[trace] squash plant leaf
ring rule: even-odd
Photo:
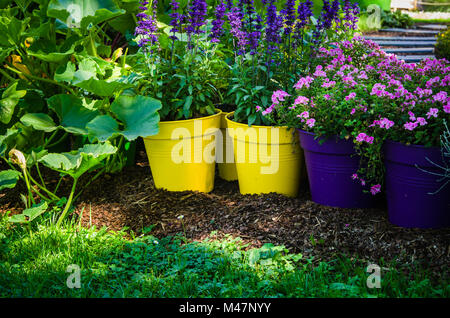
[[[92,78],[73,84],[76,86],[101,97],[107,97],[112,96],[116,92],[130,88],[134,87],[134,85],[116,81],[112,81],[100,80],[92,77]]]
[[[85,31],[90,25],[97,25],[103,22],[124,14],[126,10],[121,10],[115,3],[113,0],[51,0],[48,7],[47,13],[49,17],[57,18],[66,24],[66,26],[80,28]]]
[[[125,129],[120,132],[127,140],[132,141],[139,137],[145,137],[157,134],[159,131],[159,118],[158,110],[161,109],[162,105],[160,101],[153,98],[139,95],[132,96],[126,95],[122,95],[114,100],[114,101],[111,105],[111,110],[125,126]]]
[[[14,216],[9,217],[8,221],[12,223],[27,223],[31,222],[39,216],[46,212],[48,208],[48,204],[44,201],[39,204],[33,206],[33,207],[26,209],[21,213],[23,214],[12,215]]]
[[[21,173],[15,170],[3,170],[5,171],[0,171],[0,191],[7,188],[14,188],[18,180]]]
[[[10,84],[8,88],[3,92],[2,97],[0,101],[0,122],[4,124],[8,124],[11,120],[14,113],[15,108],[21,98],[25,96],[27,91],[25,90],[16,90],[18,82],[13,83],[15,84]]]
[[[27,126],[31,126],[35,129],[37,130],[41,130],[47,132],[51,132],[57,129],[58,128],[51,117],[49,115],[42,113],[28,113],[23,116],[20,120],[23,124]]]
[[[102,166],[102,161],[117,151],[117,148],[108,144],[87,144],[75,151],[63,153],[51,153],[42,157],[39,161],[48,167],[61,173],[69,175],[75,179],[77,179],[83,174],[88,171]]]
[[[112,116],[107,115],[103,115],[95,118],[90,122],[86,126],[88,130],[89,134],[89,138],[96,139],[101,142],[104,142],[110,138],[120,133],[119,126],[116,120],[111,117]]]
[[[120,70],[115,70],[113,66],[101,59],[90,57],[91,58],[86,58],[80,61],[78,65],[78,70],[76,70],[76,65],[70,61],[64,66],[59,67],[56,72],[54,79],[60,82],[66,82],[101,97],[110,97],[115,93],[125,89],[134,87],[134,85],[123,80],[118,76],[110,77],[107,79],[98,78],[105,76],[108,70],[112,73],[116,72],[120,73]]]
[[[15,137],[20,133],[19,129],[13,128],[9,128],[11,129],[7,129],[6,133],[4,135],[0,135],[0,157],[6,156],[5,155],[8,149],[14,147],[15,145]]]
[[[28,54],[46,62],[60,63],[67,57],[75,52],[75,48],[80,38],[79,36],[73,35],[64,42],[62,46],[58,47],[51,41],[46,39],[41,39],[37,40],[32,44],[28,50]]]
[[[60,126],[65,130],[70,133],[79,134],[87,134],[86,124],[94,118],[99,115],[99,112],[95,110],[90,110],[83,106],[83,101],[79,98],[72,95],[62,94],[52,96],[48,100],[48,104],[49,108],[53,110],[58,116],[60,120]]]

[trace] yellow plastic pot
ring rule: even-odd
[[[226,117],[228,127],[227,132],[230,137],[234,139],[234,155],[240,190],[241,194],[260,194],[273,192],[285,195],[291,197],[296,197],[298,193],[304,165],[302,149],[300,148],[298,134],[296,130],[283,127],[249,126],[245,124],[238,123],[231,120],[233,113],[229,113]]]
[[[236,167],[234,161],[233,146],[232,144],[233,140],[227,135],[226,130],[227,126],[227,122],[225,118],[229,113],[227,112],[222,112],[221,119],[222,149],[221,153],[218,152],[217,160],[218,164],[219,177],[227,181],[234,181],[238,179],[237,174]]]
[[[175,121],[164,121],[159,123],[160,130],[158,134],[144,138],[145,147],[156,188],[165,189],[172,191],[190,191],[208,192],[212,191],[214,186],[215,166],[215,157],[216,137],[217,133],[220,128],[221,118],[221,112],[219,109],[217,114],[211,116],[195,119]]]

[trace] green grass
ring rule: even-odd
[[[65,229],[58,229],[48,220],[34,227],[31,233],[25,228],[10,226],[3,217],[0,221],[0,297],[449,297],[450,289],[445,281],[438,284],[430,282],[425,270],[418,270],[413,275],[405,276],[394,265],[378,264],[390,268],[381,270],[381,289],[369,289],[366,285],[367,276],[366,265],[357,260],[341,257],[332,262],[318,262],[306,259],[299,254],[289,254],[284,247],[267,245],[262,248],[245,250],[245,246],[239,239],[207,240],[199,243],[187,242],[181,236],[169,237],[159,240],[149,235],[127,240],[125,232],[115,233],[102,230],[80,228],[67,224]],[[71,289],[66,286],[68,274],[66,270],[69,264],[77,264],[81,269],[81,289]]]

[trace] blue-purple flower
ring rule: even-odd
[[[266,23],[266,40],[268,43],[268,48],[270,52],[276,49],[278,44],[281,42],[280,30],[281,30],[283,23],[282,17],[277,14],[277,9],[274,4],[275,0],[269,0],[267,8]]]
[[[148,9],[147,5],[150,3],[147,1],[141,1],[139,6],[140,12],[136,16],[138,19],[137,26],[135,30],[135,35],[141,35],[138,41],[138,45],[145,48],[148,44],[153,45],[158,41],[158,36],[157,34],[158,30],[156,22],[156,11],[155,7],[157,4],[157,0],[153,0],[153,14],[151,15],[148,14]]]
[[[286,7],[284,11],[284,25],[285,23],[284,34],[288,35],[292,33],[292,30],[296,19],[295,8],[295,0],[287,0],[286,3]]]
[[[237,40],[236,46],[239,54],[244,54],[246,50],[246,46],[248,42],[247,39],[247,35],[245,31],[243,31],[243,22],[242,24],[243,15],[241,11],[240,12],[239,7],[233,7],[231,11],[227,15],[229,22],[231,27],[230,32]]]
[[[192,0],[190,7],[189,5],[188,20],[188,26],[186,30],[189,35],[194,34],[199,34],[205,32],[200,28],[206,23],[205,21],[207,13],[207,4],[205,0]]]
[[[224,21],[223,19],[225,15],[226,11],[226,6],[222,0],[219,5],[216,8],[215,14],[215,18],[212,22],[213,28],[212,26],[211,35],[211,42],[215,43],[220,42],[220,37],[222,36],[223,32],[223,27]]]
[[[173,34],[169,37],[173,40],[177,40],[178,39],[175,35],[175,33],[180,32],[181,32],[182,27],[183,15],[177,12],[179,8],[179,4],[176,0],[172,0],[170,4],[171,6],[171,12],[169,15],[171,18],[170,26],[172,26],[171,33]]]

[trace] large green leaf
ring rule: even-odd
[[[47,132],[51,132],[57,129],[58,128],[51,117],[49,115],[41,113],[30,113],[25,115],[20,119],[23,124],[27,126],[31,126],[35,129],[37,130],[41,130]]]
[[[30,20],[30,17],[22,20],[17,19],[14,17],[0,17],[0,46],[7,47],[13,47],[18,46],[21,42],[22,35],[26,27]]]
[[[47,210],[48,206],[47,202],[44,201],[39,204],[33,206],[33,207],[26,209],[21,213],[23,214],[14,215],[9,218],[9,222],[14,223],[27,223],[31,222],[39,216],[43,214]]]
[[[55,95],[48,99],[48,104],[49,108],[55,111],[58,116],[60,120],[60,126],[68,132],[78,134],[87,134],[86,124],[89,122],[99,114],[97,110],[90,110],[83,106],[83,101],[79,98],[75,96],[66,94],[58,94],[60,95]]]
[[[159,117],[158,110],[161,109],[162,105],[160,101],[153,98],[139,95],[132,96],[122,95],[115,100],[111,105],[111,110],[117,117],[125,125],[125,129],[120,133],[123,135],[130,141],[134,140],[139,137],[145,137],[157,134],[159,131]]]
[[[92,78],[74,85],[77,86],[95,94],[101,97],[107,97],[111,96],[116,92],[130,88],[134,87],[134,85],[119,82],[115,81],[109,82]]]
[[[110,97],[115,93],[126,89],[134,87],[134,85],[120,80],[120,76],[112,76],[105,79],[99,79],[106,75],[108,70],[110,74],[119,73],[120,75],[120,70],[115,69],[111,64],[103,60],[89,57],[79,61],[78,70],[76,70],[76,65],[69,61],[66,66],[58,68],[54,78],[57,81],[64,81],[87,91],[101,97]]]
[[[103,160],[117,151],[117,148],[108,144],[88,144],[77,150],[67,153],[52,153],[44,156],[38,161],[52,169],[71,176],[74,178],[79,178],[83,173],[101,166]]]
[[[10,122],[12,117],[14,113],[15,108],[21,98],[25,96],[27,90],[21,90],[17,91],[16,89],[18,82],[14,82],[16,83],[9,85],[9,87],[3,92],[2,97],[0,101],[0,122],[7,124]]]
[[[15,49],[14,47],[11,47],[7,48],[1,48],[0,53],[0,63],[3,63],[4,61]]]
[[[90,138],[98,141],[103,142],[114,136],[120,133],[119,126],[116,120],[111,117],[112,116],[107,115],[103,115],[95,118],[90,122],[86,126],[88,130]]]
[[[75,48],[80,38],[74,35],[69,38],[65,40],[62,46],[58,47],[51,41],[46,39],[42,39],[36,40],[28,50],[28,54],[35,57],[47,62],[59,63],[63,61],[67,57],[71,55],[75,52]]]
[[[9,149],[15,146],[15,138],[19,133],[19,129],[14,129],[10,128],[12,129],[7,129],[6,134],[2,135],[0,135],[0,157],[3,157]]]
[[[21,173],[15,170],[2,170],[4,171],[0,171],[0,191],[7,188],[13,188],[15,187]]]
[[[125,13],[125,10],[119,9],[113,0],[51,0],[49,4],[47,13],[49,17],[53,17],[60,20],[70,27],[80,28],[84,30],[88,28],[90,24],[96,25]]]
[[[21,213],[28,217],[28,222],[31,222],[46,211],[48,207],[47,201],[46,203],[45,201],[37,205],[27,209]]]

